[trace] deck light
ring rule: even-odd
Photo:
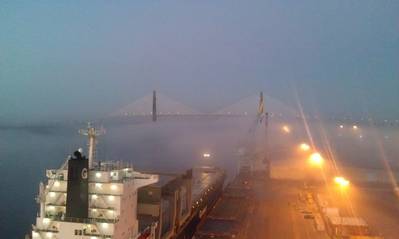
[[[204,153],[203,156],[205,158],[210,158],[211,155],[208,153]]]
[[[102,228],[107,229],[108,228],[108,224],[106,223],[102,223]]]

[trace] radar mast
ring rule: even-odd
[[[79,134],[83,135],[88,136],[88,144],[89,148],[88,152],[89,168],[90,170],[93,166],[93,164],[95,157],[96,147],[97,141],[97,137],[101,135],[105,134],[105,130],[103,128],[99,129],[97,129],[91,125],[91,124],[89,121],[87,129],[83,129],[79,130]]]

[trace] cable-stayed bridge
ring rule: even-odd
[[[164,94],[155,91],[130,103],[116,110],[103,120],[107,121],[134,122],[143,122],[151,120],[155,121],[159,118],[178,119],[182,119],[186,118],[195,119],[233,117],[245,117],[252,118],[265,116],[266,112],[270,118],[277,118],[283,121],[294,119],[298,119],[311,121],[314,120],[318,121],[321,119],[324,121],[334,122],[338,125],[343,124],[359,124],[385,126],[399,126],[399,120],[381,120],[375,119],[369,116],[359,117],[353,117],[345,115],[326,117],[321,117],[317,115],[301,114],[297,107],[289,105],[275,98],[261,92],[261,94],[257,93],[244,98],[232,104],[211,112],[203,112]]]
[[[158,117],[239,117],[260,117],[267,112],[271,115],[294,117],[297,115],[296,111],[282,102],[276,99],[266,95],[264,96],[262,91],[260,95],[256,94],[246,97],[235,103],[213,112],[202,112],[172,98],[163,94],[158,93],[154,91],[154,92],[143,97],[117,110],[110,115],[111,118],[149,117],[156,121]]]
[[[154,93],[151,93],[119,109],[111,114],[112,117],[123,116],[149,116],[153,114],[154,103],[157,110],[156,115],[196,115],[201,114],[200,111],[186,105],[165,95],[157,92],[154,98]]]

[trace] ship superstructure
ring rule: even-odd
[[[70,239],[77,238],[81,239],[110,238],[130,239],[139,237],[137,214],[137,192],[138,188],[158,182],[158,175],[140,173],[129,167],[119,162],[94,162],[94,147],[95,141],[92,137],[97,135],[95,128],[87,128],[89,138],[90,158],[86,158],[80,149],[69,157],[60,169],[46,171],[47,183],[41,183],[37,200],[40,205],[40,210],[31,234],[33,239],[46,238]]]

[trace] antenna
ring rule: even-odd
[[[152,121],[155,122],[157,121],[157,101],[156,92],[154,89],[153,93],[152,112]]]
[[[88,136],[88,141],[89,151],[88,155],[89,165],[89,169],[91,169],[95,158],[96,147],[97,141],[97,137],[101,135],[105,134],[105,129],[102,128],[98,130],[96,128],[92,127],[90,122],[89,121],[87,129],[83,129],[79,130],[79,134],[83,135]]]
[[[258,117],[259,123],[262,123],[264,110],[264,103],[263,92],[260,92],[260,95],[259,102],[257,115]]]

